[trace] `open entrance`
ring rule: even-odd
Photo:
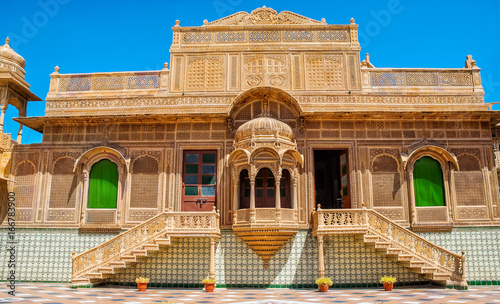
[[[322,209],[334,209],[351,208],[350,197],[349,174],[347,150],[321,150],[314,150],[315,197],[316,204],[320,204]]]

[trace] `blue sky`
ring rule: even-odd
[[[60,73],[78,73],[147,70],[160,70],[170,59],[169,49],[172,41],[172,28],[177,18],[182,26],[201,26],[204,19],[212,21],[240,11],[249,11],[265,5],[278,11],[287,10],[318,20],[324,17],[329,24],[348,24],[352,16],[359,25],[362,60],[365,53],[369,51],[371,62],[377,67],[409,67],[462,68],[467,54],[472,54],[480,68],[487,102],[500,102],[500,0],[453,1],[402,0],[362,1],[318,1],[312,0],[300,1],[206,0],[191,1],[129,0],[3,0],[0,7],[0,41],[10,35],[11,47],[27,60],[26,79],[31,85],[31,90],[44,100],[49,88],[50,75],[57,64],[61,68]],[[17,134],[18,124],[10,120],[18,114],[14,107],[9,107],[6,118],[6,132]],[[45,101],[30,103],[27,116],[44,116]],[[23,135],[23,143],[41,142],[41,134],[25,128]]]

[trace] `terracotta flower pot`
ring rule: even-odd
[[[147,286],[148,282],[137,282],[138,290],[141,291],[146,291]]]
[[[208,292],[213,292],[215,288],[215,283],[204,283],[205,285],[205,291]]]
[[[320,293],[321,292],[327,292],[329,288],[329,285],[325,285],[327,284],[323,285],[318,285]]]
[[[392,291],[393,289],[393,284],[391,283],[384,283],[384,289],[387,291]]]

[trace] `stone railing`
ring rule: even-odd
[[[296,220],[297,218],[296,210],[292,209],[288,209],[264,208],[257,208],[255,209],[243,209],[237,210],[233,225],[238,226],[238,225],[255,224],[272,225],[289,224],[293,224],[297,222]]]
[[[469,91],[472,88],[474,92],[483,92],[480,76],[480,68],[464,69],[431,69],[409,68],[362,68],[362,82],[364,88],[371,87],[375,88],[392,87],[436,87],[445,90],[450,90],[460,88],[464,89],[468,87]]]
[[[319,209],[313,213],[313,235],[321,235],[345,233],[358,233],[369,232],[376,235],[385,240],[397,245],[400,249],[408,251],[422,259],[426,260],[446,271],[452,274],[452,280],[461,281],[465,279],[465,256],[453,253],[437,245],[414,233],[385,217],[374,210],[368,209],[333,210]]]
[[[49,96],[54,93],[77,92],[85,92],[114,91],[143,90],[156,90],[168,85],[168,70],[160,71],[130,72],[99,73],[87,74],[60,74],[57,72],[51,74],[51,80],[49,92]]]
[[[134,250],[141,250],[143,245],[153,243],[156,238],[167,237],[191,237],[220,236],[219,221],[219,214],[214,211],[212,212],[168,212],[162,213],[127,231],[122,233],[102,244],[72,257],[72,274],[73,279],[77,278],[86,273],[90,273],[94,272],[99,268],[107,266],[109,262],[118,261],[124,255],[128,255]]]

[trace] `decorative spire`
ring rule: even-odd
[[[375,66],[370,62],[369,53],[366,53],[366,59],[361,62],[361,66],[367,68],[375,68]]]
[[[466,58],[467,60],[465,62],[465,67],[463,68],[474,68],[478,67],[476,65],[476,61],[472,59],[472,55],[467,55]]]
[[[4,47],[9,48],[10,48],[9,43],[10,40],[8,36],[6,38]]]

